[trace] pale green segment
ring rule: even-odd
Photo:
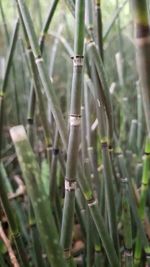
[[[146,0],[131,0],[134,16],[135,23],[140,24],[144,25],[142,26],[147,26],[148,24],[148,12]]]

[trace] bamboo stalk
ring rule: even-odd
[[[145,213],[145,209],[147,196],[148,190],[149,179],[150,165],[150,141],[147,137],[145,148],[145,152],[143,162],[143,170],[142,181],[140,198],[139,205],[139,216],[142,222],[144,221]],[[135,253],[134,260],[135,266],[139,266],[141,259],[142,250],[141,241],[138,233],[136,240]],[[146,252],[146,254],[149,253],[149,247],[145,248]]]
[[[99,94],[99,98],[101,99],[101,104],[102,102],[105,107],[109,125],[109,139],[110,145],[111,145],[113,138],[113,119],[112,112],[111,108],[109,91],[107,81],[106,74],[105,72],[103,63],[101,58],[100,55],[99,55],[94,42],[92,40],[88,45],[88,51],[91,62],[94,62],[91,64],[94,64],[94,68],[93,73],[97,72],[97,81],[99,78],[99,87],[100,89],[98,90]]]
[[[36,97],[34,88],[31,82],[30,92],[29,99],[28,107],[27,122],[27,132],[29,140],[33,148],[34,146],[34,139],[33,135],[34,137],[33,131],[34,133],[34,125],[33,127],[34,121],[35,108],[36,102]]]
[[[1,131],[0,140],[0,152],[1,154],[2,139],[3,121],[3,108],[5,96],[7,86],[8,82],[8,79],[10,71],[12,61],[16,45],[17,41],[17,39],[19,28],[19,19],[17,19],[12,36],[10,45],[7,57],[6,64],[5,72],[3,81],[0,92],[0,133]]]
[[[93,5],[92,1],[88,0],[87,0],[85,4],[85,13],[87,18],[86,25],[87,23],[87,27],[89,30],[90,31],[94,32],[93,31],[94,26],[93,23]],[[93,34],[94,33],[90,34],[94,37]]]
[[[136,83],[137,93],[137,119],[138,123],[137,132],[137,148],[140,153],[141,146],[142,148],[143,134],[143,125],[144,127],[143,123],[144,125],[143,120],[143,107],[142,102],[141,91],[139,82]]]
[[[44,47],[44,43],[48,29],[54,14],[59,1],[60,0],[53,0],[50,6],[47,16],[43,25],[43,26],[40,37],[39,42],[41,52],[43,52]]]
[[[122,166],[121,172],[122,176],[121,180],[122,186],[122,222],[123,226],[124,244],[124,251],[125,261],[126,267],[133,267],[133,249],[132,230],[132,224],[130,207],[128,197],[128,180],[126,176],[125,177],[124,166]],[[120,160],[121,162],[120,164],[122,165],[123,164],[122,160]]]
[[[150,83],[150,77],[149,73],[150,59],[150,28],[148,16],[147,1],[145,0],[142,1],[138,0],[131,0],[133,14],[133,18],[135,31],[136,54],[137,63],[137,67],[141,84],[141,90],[142,94],[144,111],[145,115],[148,134],[150,135]]]
[[[67,155],[66,169],[65,186],[65,198],[64,203],[62,224],[60,241],[62,246],[64,249],[66,259],[69,259],[71,256],[71,250],[72,232],[74,217],[75,192],[76,182],[77,161],[78,157],[79,137],[79,132],[81,121],[80,108],[81,110],[81,96],[83,73],[83,58],[84,36],[84,21],[85,5],[85,1],[81,0],[76,0],[75,19],[76,23],[75,32],[74,48],[73,69],[72,87],[71,94],[71,99],[69,119],[70,128]]]
[[[87,174],[88,168],[91,173],[92,173],[94,182],[95,185],[98,198],[98,200],[100,196],[99,177],[97,169],[97,166],[94,159],[94,151],[95,153],[93,146],[92,140],[91,127],[91,118],[90,101],[90,96],[88,87],[88,83],[86,80],[84,87],[84,93],[85,111],[85,115],[86,123],[85,121],[87,140],[87,150],[88,154],[85,158],[86,162],[88,159],[86,170],[86,175],[89,175]],[[89,165],[90,162],[90,167]]]
[[[17,91],[16,76],[16,72],[14,63],[12,61],[12,74],[13,78],[12,81],[14,84],[14,92],[16,104],[16,112],[17,118],[18,124],[20,120],[19,115],[20,111],[19,113],[19,109],[18,96]],[[5,32],[6,38],[6,42],[8,47],[9,46],[10,38],[7,25],[5,17],[5,15],[2,4],[0,1],[0,9],[3,22]]]

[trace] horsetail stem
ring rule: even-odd
[[[150,141],[148,137],[146,141],[144,156],[143,161],[143,171],[141,189],[140,199],[139,208],[139,215],[142,222],[144,222],[145,214],[145,208],[147,195],[148,189],[149,180],[150,166]],[[138,234],[136,242],[135,253],[135,262],[137,266],[140,262],[142,250],[141,242],[140,241],[139,234]],[[149,248],[146,248],[145,248],[147,252],[147,249],[148,249],[149,252]]]
[[[143,101],[143,105],[145,114],[147,129],[149,136],[150,134],[150,119],[149,121],[150,115],[150,78],[149,74],[150,58],[150,28],[148,15],[147,2],[146,0],[141,1],[139,0],[131,0],[132,7],[133,11],[133,17],[135,28],[135,32],[136,52],[137,66],[141,84],[141,88]]]
[[[47,16],[42,29],[39,41],[40,49],[42,53],[43,51],[44,45],[44,41],[46,37],[47,32],[51,21],[54,14],[59,1],[60,0],[53,0],[50,6]]]
[[[101,0],[96,0],[95,3],[95,11],[96,15],[97,31],[97,40],[96,42],[98,47],[99,53],[103,61],[103,40],[102,42],[103,37],[102,22],[101,4]]]
[[[71,95],[71,99],[69,119],[69,124],[70,128],[68,144],[67,157],[66,167],[65,188],[65,196],[63,214],[61,233],[60,241],[65,253],[66,257],[67,258],[71,256],[71,242],[72,230],[74,218],[75,189],[76,181],[76,174],[78,154],[79,140],[79,132],[81,121],[81,116],[80,112],[81,106],[81,95],[83,75],[83,58],[84,36],[84,22],[85,4],[85,0],[76,0],[75,19],[76,23],[75,34],[74,46],[73,69],[73,73]]]
[[[16,45],[17,41],[17,39],[19,28],[19,19],[16,20],[18,21],[16,21],[13,33],[11,40],[11,41],[8,53],[6,65],[4,77],[0,92],[0,130],[2,133],[3,129],[3,108],[5,95],[7,86],[8,80],[9,75],[12,61]],[[2,134],[0,137],[0,152],[1,154],[2,138]]]

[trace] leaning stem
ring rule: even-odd
[[[57,267],[66,266],[63,256],[61,247],[59,246],[57,229],[53,219],[52,211],[51,211],[47,196],[44,189],[41,179],[40,174],[40,169],[27,137],[25,130],[23,126],[17,126],[10,129],[10,134],[13,142],[15,146],[16,152],[21,169],[24,177],[28,195],[30,196],[31,201],[34,212],[37,225],[42,243],[45,249],[49,262],[53,267]]]
[[[5,245],[7,249],[10,259],[11,263],[12,263],[13,267],[20,267],[20,266],[13,250],[9,239],[7,237],[2,227],[2,225],[0,225],[0,237]]]
[[[26,31],[30,44],[34,57],[35,63],[36,63],[42,85],[48,100],[50,104],[51,110],[53,114],[56,124],[61,136],[63,144],[65,149],[67,148],[67,141],[66,143],[67,138],[66,127],[64,119],[61,111],[60,108],[57,97],[50,80],[49,77],[48,73],[45,66],[43,57],[42,57],[36,34],[33,25],[28,9],[24,0],[16,0],[16,2],[18,6],[18,10],[19,10],[22,17],[21,18],[23,21]]]

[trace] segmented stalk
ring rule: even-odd
[[[147,195],[149,187],[149,183],[150,165],[150,142],[149,138],[147,138],[145,147],[145,151],[143,161],[143,171],[141,189],[140,199],[139,208],[139,216],[141,220],[142,223],[144,223],[145,214],[145,210]],[[135,249],[135,253],[134,260],[135,266],[139,266],[141,258],[142,248],[141,241],[138,233],[137,237]],[[145,253],[148,254],[149,254],[150,248],[148,247],[146,248],[145,246]]]
[[[129,191],[128,186],[129,188],[128,181],[128,177],[126,177],[124,162],[121,153],[118,157],[119,159],[121,175],[122,175],[121,179],[122,187],[122,220],[123,228],[124,246],[125,265],[127,267],[133,267],[133,249],[132,232],[132,227],[131,214],[128,196],[129,195]]]
[[[150,63],[150,28],[148,15],[147,2],[146,0],[131,0],[133,13],[133,16],[135,31],[136,53],[137,65],[139,76],[141,84],[141,89],[143,101],[143,105],[145,114],[147,129],[149,136],[150,134],[150,77],[149,73]]]
[[[73,228],[74,214],[75,194],[76,180],[77,162],[78,156],[79,138],[81,119],[80,108],[81,110],[81,95],[83,75],[83,58],[84,36],[84,22],[85,4],[85,0],[76,0],[75,19],[76,23],[75,32],[74,48],[73,69],[73,73],[71,95],[71,99],[69,119],[69,123],[70,127],[69,132],[69,137],[67,155],[66,171],[65,184],[65,198],[64,203],[62,224],[60,241],[65,253],[65,257],[66,259],[70,258],[71,254],[72,229]]]

